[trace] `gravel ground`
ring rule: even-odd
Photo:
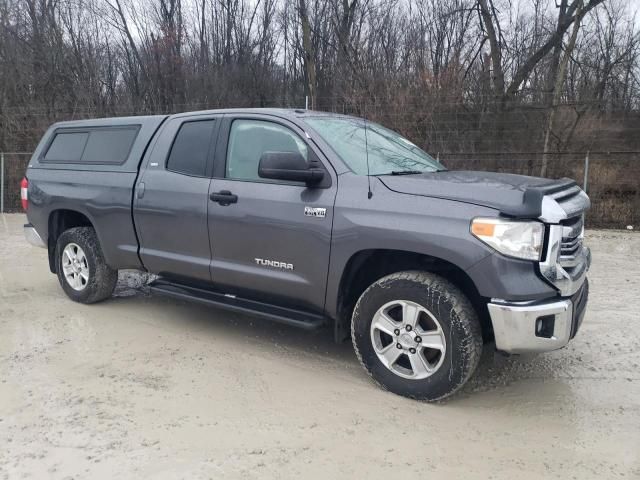
[[[318,478],[426,478],[533,479],[640,478],[640,235],[631,232],[591,231],[586,234],[594,256],[590,305],[581,332],[566,349],[532,358],[506,358],[486,352],[476,375],[462,392],[446,403],[434,405],[408,400],[377,389],[361,369],[349,344],[333,345],[329,331],[309,333],[210,308],[148,295],[142,275],[131,273],[122,274],[115,299],[89,307],[68,301],[48,268],[45,251],[29,246],[22,238],[23,215],[0,215],[0,478]]]

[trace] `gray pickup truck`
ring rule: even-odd
[[[245,109],[63,122],[50,127],[34,152],[20,190],[27,215],[26,239],[48,250],[50,271],[56,274],[65,293],[74,301],[91,304],[111,297],[119,269],[140,269],[159,276],[149,287],[156,293],[217,306],[308,329],[331,326],[337,342],[350,338],[363,367],[382,388],[416,399],[439,400],[453,393],[470,378],[479,361],[484,344],[494,341],[496,350],[513,354],[550,351],[565,346],[576,333],[583,318],[588,294],[589,249],[583,245],[584,215],[590,204],[588,197],[571,179],[553,180],[506,174],[446,170],[440,163],[397,133],[359,118],[302,110]]]

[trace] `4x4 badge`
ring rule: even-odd
[[[326,208],[314,207],[305,206],[304,211],[304,215],[307,216],[314,217],[325,218],[326,214]]]

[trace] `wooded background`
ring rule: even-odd
[[[61,0],[0,0],[0,152],[30,152],[51,122],[77,118],[164,113],[224,107],[304,107],[307,98],[309,108],[357,114],[399,131],[452,168],[487,169],[556,177],[569,176],[583,183],[585,155],[590,151],[589,192],[595,205],[588,218],[591,225],[620,227],[640,223],[640,38],[634,3],[626,0]],[[28,156],[6,155],[7,208],[18,208],[14,193]]]

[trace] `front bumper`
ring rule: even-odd
[[[512,303],[494,300],[488,304],[488,307],[493,327],[497,351],[513,354],[536,353],[554,350],[564,347],[576,334],[582,322],[588,298],[588,279],[582,285],[575,294],[570,297],[557,300],[538,302],[518,302]]]
[[[30,224],[24,224],[24,234],[27,241],[31,244],[38,247],[46,248],[47,246],[33,226]]]

